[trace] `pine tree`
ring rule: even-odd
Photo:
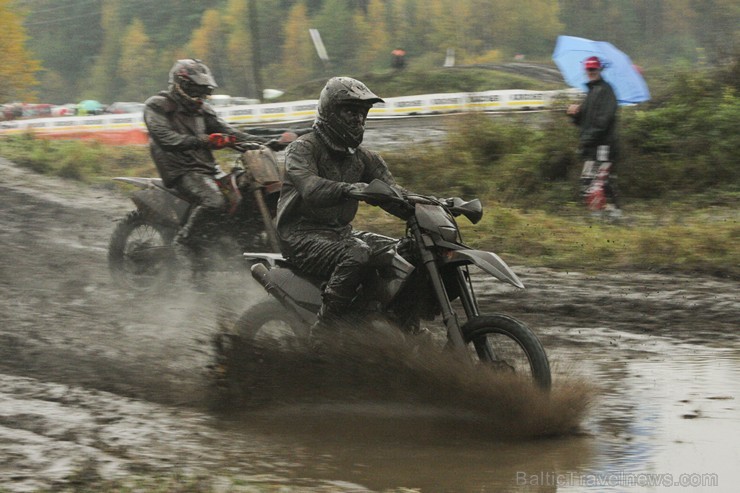
[[[33,59],[26,47],[27,36],[22,23],[24,19],[12,9],[10,0],[0,0],[0,23],[3,27],[0,31],[0,51],[3,55],[3,61],[0,65],[0,102],[10,102],[16,100],[23,100],[30,101],[35,99],[33,88],[38,83],[35,74],[41,67],[40,63]]]
[[[304,82],[311,77],[315,61],[317,57],[309,36],[310,25],[306,6],[303,1],[299,1],[290,11],[284,25],[285,42],[283,48],[281,71],[282,75],[281,84],[286,87]]]
[[[157,59],[156,52],[144,29],[144,23],[136,18],[133,23],[127,28],[123,40],[123,46],[118,65],[118,78],[123,83],[117,99],[125,101],[143,101],[159,89],[159,81],[162,77],[160,73],[152,71],[151,62]]]
[[[211,70],[219,86],[220,92],[225,92],[227,87],[223,81],[226,70],[227,59],[225,51],[225,33],[224,24],[222,20],[221,14],[218,10],[212,9],[204,12],[202,19],[201,26],[194,32],[189,45],[191,53],[186,57],[201,59]]]

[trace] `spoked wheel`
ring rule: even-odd
[[[245,311],[236,323],[233,329],[227,329],[216,334],[213,340],[215,363],[212,367],[214,379],[219,397],[231,406],[235,399],[242,404],[255,404],[264,398],[269,399],[270,392],[264,393],[273,383],[269,380],[286,368],[295,368],[295,357],[301,358],[308,343],[309,328],[294,318],[290,312],[273,298],[258,303]]]
[[[259,345],[271,345],[279,348],[292,349],[307,346],[309,338],[309,328],[297,319],[281,305],[276,301],[271,299],[259,303],[245,311],[235,325],[235,334],[245,343],[253,343]]]
[[[176,265],[171,244],[176,232],[175,229],[148,221],[140,211],[132,211],[116,226],[110,241],[108,253],[108,259],[109,269],[114,279],[124,287],[144,291],[163,287],[174,278]]]
[[[470,349],[480,360],[490,366],[494,370],[533,380],[542,389],[549,390],[551,383],[551,374],[548,360],[543,347],[539,340],[529,327],[514,318],[503,315],[493,315],[489,316],[479,316],[468,321],[462,329],[464,338]]]

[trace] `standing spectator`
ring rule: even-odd
[[[581,104],[573,104],[568,107],[567,113],[580,128],[579,146],[584,162],[581,178],[581,191],[590,209],[599,213],[606,212],[608,219],[619,220],[622,214],[617,196],[615,166],[617,158],[617,112],[618,106],[615,94],[611,86],[602,78],[601,73],[604,67],[602,61],[595,55],[585,60],[584,65],[589,81],[587,96]]]

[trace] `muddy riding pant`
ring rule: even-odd
[[[216,183],[213,175],[195,172],[191,172],[183,175],[178,179],[174,186],[189,202],[196,204],[186,223],[180,230],[175,239],[176,243],[187,247],[196,252],[204,249],[209,238],[211,227],[226,210],[226,199]]]
[[[302,271],[314,276],[329,279],[322,295],[322,311],[340,313],[346,309],[355,297],[359,286],[369,270],[390,264],[394,257],[398,240],[369,232],[353,231],[348,229],[345,233],[331,230],[313,231],[291,235],[285,243],[287,259]]]

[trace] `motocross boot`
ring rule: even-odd
[[[203,216],[205,211],[199,207],[194,210],[187,223],[182,227],[173,240],[173,248],[177,264],[180,266],[182,272],[190,273],[190,280],[193,286],[197,291],[202,292],[207,291],[206,280],[207,264],[206,260],[203,256],[202,239],[198,237],[199,233],[197,232],[199,221],[199,216]]]
[[[339,341],[342,329],[348,326],[348,321],[346,316],[351,302],[353,298],[339,295],[331,289],[326,289],[322,296],[322,305],[317,315],[317,319],[310,329],[310,345],[315,351],[320,351],[331,345],[336,345]]]

